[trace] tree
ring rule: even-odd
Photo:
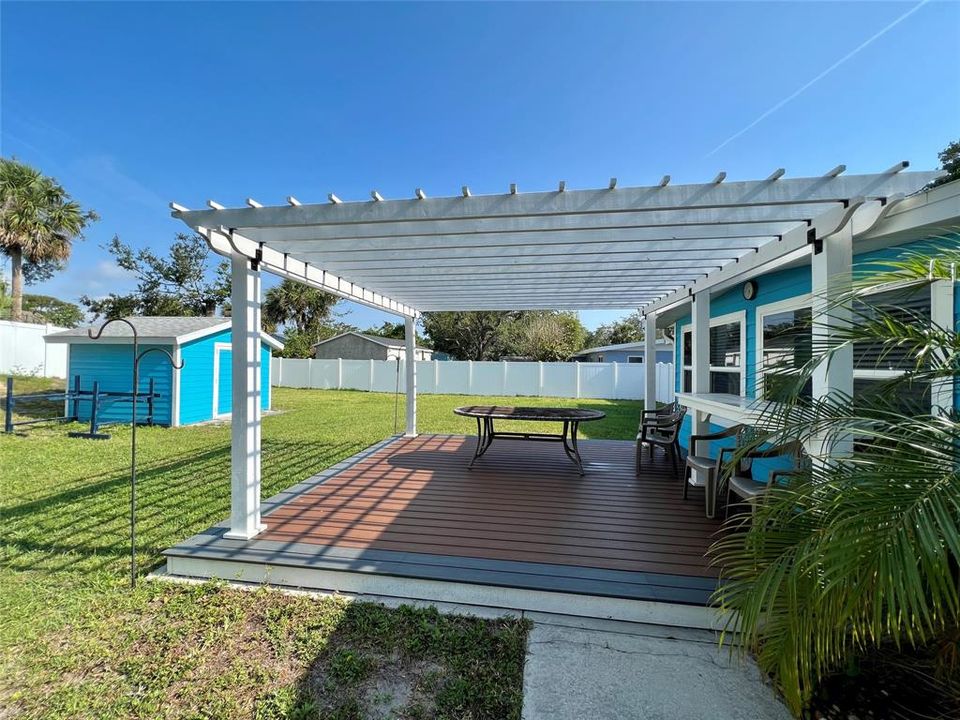
[[[386,320],[379,328],[369,328],[363,332],[366,334],[388,338],[399,339],[405,339],[405,322],[392,323]]]
[[[0,251],[10,257],[12,274],[11,303],[12,320],[21,320],[23,308],[23,288],[25,276],[30,280],[42,278],[61,268],[70,254],[72,241],[81,237],[85,226],[99,218],[93,210],[85,210],[52,178],[42,175],[38,170],[12,159],[0,158]]]
[[[47,295],[31,294],[24,294],[23,299],[23,311],[40,317],[46,322],[62,327],[69,328],[77,327],[84,320],[84,314],[79,306]]]
[[[513,348],[512,354],[540,361],[565,361],[574,353],[583,348],[587,333],[576,314],[571,312],[538,311],[526,313],[514,323],[511,340]]]
[[[942,327],[927,316],[873,300],[875,289],[925,290],[934,279],[952,281],[952,266],[960,262],[958,243],[946,237],[936,259],[915,256],[888,263],[887,270],[855,283],[838,297],[825,298],[832,313],[841,308],[852,314],[852,322],[837,327],[835,336],[821,344],[812,360],[776,389],[778,402],[766,405],[749,440],[728,463],[731,468],[745,453],[769,445],[794,440],[817,448],[857,440],[853,453],[836,456],[826,463],[810,463],[789,485],[773,485],[755,505],[753,516],[734,520],[710,552],[724,576],[714,599],[737,622],[737,637],[743,648],[754,650],[760,667],[773,676],[798,716],[825,675],[853,666],[853,660],[868,654],[893,653],[891,665],[915,672],[920,683],[951,677],[953,700],[960,703],[960,679],[955,675],[960,612],[960,472],[960,414],[930,408],[929,395],[923,404],[908,402],[919,387],[952,386],[960,363],[960,336],[951,323]],[[868,355],[883,367],[892,358],[904,358],[904,374],[878,383],[874,391],[855,397],[837,395],[811,401],[802,392],[818,366],[855,344],[870,349]],[[915,661],[927,654],[934,659],[927,668]]]
[[[505,354],[511,354],[509,330],[512,323],[522,317],[523,313],[511,311],[442,311],[424,313],[422,317],[424,332],[429,338],[435,350],[446,353],[459,360],[494,360]]]
[[[271,332],[286,330],[283,357],[311,357],[313,344],[352,327],[333,321],[335,307],[340,299],[336,296],[285,278],[279,285],[266,292],[262,308],[264,327]]]
[[[643,321],[640,311],[635,311],[629,315],[613,323],[600,326],[588,335],[585,345],[593,347],[643,341],[644,334]]]
[[[938,155],[941,165],[941,169],[947,173],[943,176],[931,182],[930,187],[935,187],[941,185],[960,179],[960,140],[949,143]]]
[[[231,282],[228,262],[222,260],[213,268],[208,267],[212,252],[203,237],[195,234],[177,234],[170,248],[168,257],[162,257],[147,249],[135,251],[116,235],[106,249],[114,256],[119,267],[131,273],[137,280],[136,292],[125,294],[110,293],[106,298],[95,299],[84,295],[79,302],[97,317],[113,318],[131,315],[158,316],[196,316],[211,315],[229,299]]]

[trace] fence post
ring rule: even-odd
[[[433,360],[434,376],[434,393],[439,393],[439,371],[440,361],[436,360]]]
[[[97,434],[98,424],[98,419],[97,419],[99,400],[99,381],[95,380],[93,384],[92,397],[92,403],[90,419],[90,432],[91,436]]]
[[[340,390],[342,389],[342,358],[337,358],[337,389]]]
[[[576,399],[580,399],[581,393],[581,363],[575,361],[575,395]]]
[[[544,376],[543,362],[538,360],[538,387],[537,396],[543,396]]]
[[[617,399],[620,397],[619,392],[619,366],[618,362],[614,361],[612,371],[612,391],[611,393],[612,399]]]
[[[79,422],[79,409],[81,385],[81,378],[79,374],[74,376],[74,391],[72,403],[73,404],[72,415],[71,419],[75,422]]]
[[[153,420],[154,410],[154,402],[155,380],[152,376],[149,380],[148,387],[147,416],[146,421],[147,425],[151,426],[154,424]]]
[[[13,424],[12,417],[14,401],[13,398],[14,380],[13,376],[8,376],[6,380],[5,415],[4,432],[8,434],[13,432]]]
[[[375,371],[374,364],[375,360],[371,358],[369,361],[368,386],[369,384],[368,391],[372,392],[374,389],[374,375]]]
[[[502,384],[501,393],[503,396],[507,395],[507,386],[508,364],[509,363],[505,360],[502,361],[502,373],[501,380]]]
[[[468,359],[468,379],[467,388],[468,394],[473,394],[473,361]]]

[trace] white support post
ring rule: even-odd
[[[231,453],[231,505],[230,528],[225,537],[232,539],[249,540],[266,529],[261,520],[261,405],[260,272],[251,268],[248,258],[234,256],[231,261],[232,273],[231,308],[232,312],[232,400]]]
[[[832,346],[837,331],[849,325],[852,320],[852,311],[848,306],[835,304],[839,293],[849,290],[852,276],[853,247],[852,226],[848,223],[836,232],[824,238],[814,246],[815,251],[811,258],[812,303],[812,338],[815,355]],[[812,393],[814,400],[830,397],[853,397],[853,347],[848,345],[840,350],[832,353],[829,362],[821,362],[814,370],[812,377]],[[827,454],[846,455],[852,451],[852,440],[844,442],[836,442],[832,448],[825,447],[822,440],[812,445],[809,449],[814,456],[824,461]]]
[[[704,291],[695,295],[692,308],[692,392],[696,394],[705,394],[710,392],[709,352],[710,334],[710,310],[711,300],[709,292]],[[705,413],[695,411],[692,420],[692,434],[700,434],[708,432]]]
[[[644,396],[644,408],[651,410],[657,408],[657,377],[656,354],[656,315],[652,313],[645,316],[644,331],[644,365],[645,373]]]
[[[414,318],[407,316],[405,320],[405,341],[406,417],[406,436],[413,437],[417,435],[416,420],[417,409],[416,404],[416,339]]]

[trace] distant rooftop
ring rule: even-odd
[[[645,341],[617,344],[587,348],[573,354],[571,357],[576,357],[582,355],[599,352],[624,351],[645,350]],[[655,345],[657,349],[665,349],[673,347],[673,342],[669,340],[660,338],[655,341]]]
[[[347,331],[313,344],[313,347],[329,342],[337,338],[347,335],[352,335],[357,336],[378,344],[393,347],[405,347],[405,340],[395,338],[387,337],[354,331]],[[432,349],[417,345],[417,349],[426,350]]]

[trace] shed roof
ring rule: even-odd
[[[173,215],[205,236],[217,253],[247,257],[262,269],[374,307],[411,317],[422,311],[449,310],[599,309],[658,308],[704,286],[805,248],[852,222],[855,234],[869,232],[905,196],[919,191],[940,172],[905,172],[905,161],[880,173],[847,175],[842,164],[816,177],[787,178],[781,168],[760,180],[728,182],[723,171],[709,182],[673,186],[668,175],[655,185],[621,188],[613,178],[603,189],[571,190],[563,182],[554,190],[521,193],[514,184],[503,194],[473,195],[466,186],[457,197],[428,198],[419,188],[412,199],[386,200],[375,190],[368,201],[345,202],[332,193],[327,204],[304,204],[290,196],[285,206],[264,206],[250,198],[245,208],[228,208],[210,199],[209,209],[193,210],[172,203]]]
[[[313,344],[312,347],[316,347],[334,340],[348,335],[352,335],[380,345],[398,348],[405,347],[405,340],[358,332],[359,331],[347,331]],[[417,350],[423,350],[433,352],[431,348],[417,346]]]
[[[638,342],[624,343],[593,347],[584,349],[573,354],[571,357],[576,357],[581,355],[599,352],[624,351],[645,351],[645,342],[642,340]],[[657,350],[673,349],[673,342],[669,340],[658,338],[655,342],[655,346]]]
[[[207,317],[157,316],[143,317],[129,316],[124,319],[135,325],[139,341],[148,341],[152,344],[173,344],[180,345],[231,328],[231,319],[222,317]],[[45,341],[52,343],[89,343],[94,342],[118,344],[126,344],[132,342],[133,332],[126,323],[116,322],[106,326],[98,340],[92,340],[88,331],[96,332],[97,326],[78,327],[45,335]],[[280,350],[284,345],[268,334],[261,333],[263,341],[273,348]]]

